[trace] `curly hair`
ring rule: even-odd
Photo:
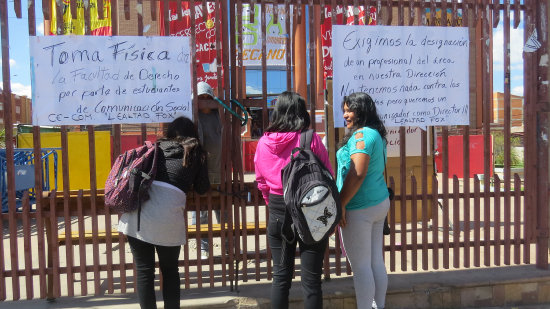
[[[344,97],[341,105],[342,111],[345,105],[354,113],[355,119],[352,127],[340,143],[339,147],[344,146],[355,131],[360,128],[365,127],[369,127],[378,131],[383,140],[387,142],[386,138],[387,134],[386,129],[377,112],[376,105],[372,99],[368,94],[361,92],[356,92]]]

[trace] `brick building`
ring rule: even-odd
[[[25,96],[21,96],[11,93],[11,99],[13,108],[12,111],[12,120],[13,124],[28,124],[32,123],[32,116],[31,109],[32,103],[31,99]],[[4,129],[4,117],[5,119],[4,110],[4,97],[3,92],[0,88],[0,127]]]
[[[511,127],[519,127],[523,126],[523,103],[524,99],[522,96],[510,95],[511,121]],[[504,125],[504,93],[500,92],[494,92],[493,95],[493,117],[492,122],[500,125]]]

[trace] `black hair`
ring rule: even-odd
[[[189,165],[192,157],[198,156],[201,163],[206,162],[206,153],[202,148],[199,141],[197,129],[193,122],[189,118],[181,116],[169,123],[166,132],[164,140],[173,140],[179,143],[184,148],[183,165],[185,167]]]
[[[177,118],[167,125],[166,138],[170,139],[174,139],[180,137],[187,137],[198,138],[198,133],[196,128],[193,122],[189,118],[181,116]]]
[[[298,94],[294,92],[286,91],[278,96],[275,107],[272,113],[271,118],[270,125],[267,127],[266,132],[289,132],[302,131],[310,127],[310,116],[307,111],[305,100]]]
[[[355,116],[355,120],[352,127],[346,135],[338,147],[344,146],[355,131],[360,128],[365,127],[369,127],[378,131],[383,140],[387,142],[386,138],[387,134],[386,129],[377,112],[376,105],[372,99],[368,94],[361,92],[356,92],[344,97],[341,105],[342,111],[347,104],[348,109],[353,112]]]

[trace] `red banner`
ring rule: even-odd
[[[324,80],[325,82],[327,77],[332,77],[333,73],[332,50],[332,11],[330,6],[325,6],[323,12],[325,19],[323,24],[321,24],[322,45],[323,57]],[[345,9],[346,17],[346,25],[354,25],[354,15],[357,15],[358,21],[358,25],[376,25],[376,7],[370,7],[369,11],[368,9],[369,15],[363,6],[355,8],[350,6]],[[336,23],[339,25],[343,24],[344,12],[344,7],[340,6],[337,6],[336,13]]]
[[[197,70],[197,82],[203,81],[208,83],[212,88],[216,89],[218,85],[217,80],[217,71],[218,65],[217,61],[216,32],[216,25],[217,21],[215,12],[216,8],[214,2],[207,2],[206,11],[206,16],[204,15],[202,2],[195,2],[195,30]],[[171,36],[191,36],[191,23],[189,2],[182,2],[182,10],[181,14],[182,18],[178,21],[177,6],[176,2],[170,1],[168,12],[170,19],[168,33]],[[164,2],[160,1],[160,21],[164,20],[163,10]],[[165,35],[166,31],[163,22],[159,22],[160,26],[160,35]]]

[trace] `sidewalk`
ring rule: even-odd
[[[550,271],[539,270],[533,265],[525,266],[508,266],[493,268],[390,274],[386,308],[398,309],[423,308],[506,308],[537,309],[550,308]],[[263,309],[269,308],[270,281],[240,283],[238,293],[229,291],[228,287],[182,290],[181,308],[200,309],[226,309],[233,308],[250,309],[254,308]],[[79,297],[64,297],[52,302],[41,300],[6,302],[0,303],[0,307],[4,309],[61,309],[84,308],[140,309],[134,293]],[[324,281],[323,288],[325,300],[323,308],[338,309],[356,309],[352,277],[348,276]],[[300,284],[296,279],[291,290],[291,308],[303,308]],[[163,307],[160,291],[157,295],[159,309]]]

